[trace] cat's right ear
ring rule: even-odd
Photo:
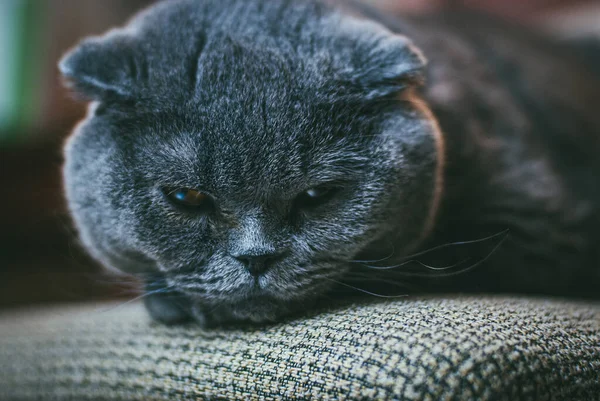
[[[69,86],[73,88],[76,93],[93,100],[105,100],[109,98],[116,98],[125,99],[133,96],[136,78],[139,74],[140,68],[140,62],[136,60],[132,37],[127,35],[111,35],[104,38],[90,38],[83,41],[63,57],[59,63],[59,70],[66,79]]]
[[[336,62],[341,63],[340,74],[346,81],[351,83],[362,92],[364,97],[368,99],[380,98],[399,92],[408,88],[422,85],[424,81],[425,70],[427,61],[422,53],[407,37],[393,32],[384,26],[373,21],[360,19],[353,17],[343,16],[332,24],[334,26],[332,37],[339,42],[335,43],[337,54]]]

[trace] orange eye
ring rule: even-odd
[[[166,196],[173,204],[190,208],[198,209],[205,208],[210,206],[212,202],[212,198],[206,194],[193,189],[185,188],[178,188],[174,189],[170,189],[165,191]]]

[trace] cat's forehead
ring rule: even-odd
[[[362,174],[367,162],[367,148],[362,149],[347,137],[337,136],[336,128],[325,122],[314,121],[317,117],[304,110],[267,107],[259,104],[224,108],[216,110],[218,104],[203,110],[196,110],[194,115],[174,117],[164,116],[158,119],[161,123],[148,128],[142,135],[147,136],[144,142],[150,146],[143,151],[143,158],[150,162],[156,178],[188,186],[197,186],[226,195],[245,192],[250,193],[259,189],[273,193],[277,196],[285,196],[303,187],[329,182],[348,180],[352,173]]]

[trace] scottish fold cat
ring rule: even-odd
[[[105,266],[140,276],[147,284],[146,304],[153,317],[168,324],[192,318],[205,325],[271,321],[353,291],[389,295],[428,290],[495,291],[566,294],[595,293],[600,277],[599,261],[600,81],[571,51],[519,28],[478,15],[451,13],[415,17],[389,16],[357,3],[335,3],[312,0],[174,0],[161,2],[138,14],[126,26],[83,41],[62,59],[59,69],[75,91],[90,101],[89,112],[66,143],[64,173],[66,196],[83,244]]]

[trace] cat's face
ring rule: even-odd
[[[89,115],[67,144],[65,174],[68,200],[83,241],[93,255],[111,267],[142,275],[159,272],[171,290],[184,294],[192,314],[199,319],[269,321],[312,302],[345,276],[350,261],[370,244],[383,239],[398,243],[399,252],[419,238],[431,213],[436,157],[431,122],[415,108],[397,101],[380,88],[358,88],[340,79],[342,67],[329,64],[316,76],[315,65],[291,51],[265,46],[251,46],[229,38],[203,34],[202,51],[190,81],[148,68],[150,56],[144,54],[147,71],[144,82],[128,82],[128,96],[120,96],[117,89],[100,95]],[[101,61],[86,54],[85,66]],[[162,81],[152,86],[152,73],[160,74]],[[323,56],[313,52],[314,60]],[[67,72],[71,79],[83,81]]]

